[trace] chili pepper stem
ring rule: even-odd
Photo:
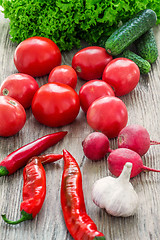
[[[15,225],[20,223],[24,221],[33,219],[32,214],[30,214],[26,213],[23,209],[21,212],[22,217],[18,220],[16,221],[11,221],[6,218],[6,215],[1,215],[4,221],[9,224]]]
[[[0,177],[3,176],[5,176],[9,174],[9,172],[6,167],[2,166],[0,166]]]
[[[96,236],[96,238],[95,236],[93,240],[105,240],[107,239],[103,236]]]

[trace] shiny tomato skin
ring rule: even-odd
[[[116,96],[120,96],[125,95],[132,91],[137,85],[139,81],[140,77],[140,71],[138,67],[134,62],[129,59],[125,58],[117,58],[113,60],[105,67],[102,77],[102,80],[106,82],[114,88],[115,94]]]
[[[52,127],[58,127],[66,125],[74,121],[77,116],[79,112],[80,107],[80,103],[78,94],[69,86],[65,84],[59,83],[47,83],[39,88],[39,89],[35,94],[32,101],[32,111],[35,118],[41,123],[47,126]]]
[[[13,98],[23,105],[22,106],[25,108],[25,109],[30,107],[31,105],[32,99],[35,93],[39,88],[39,86],[35,79],[28,74],[16,73],[7,77],[2,83],[0,90],[0,94],[5,96],[9,96]]]
[[[14,54],[14,62],[17,69],[20,73],[25,73],[30,75],[34,77],[39,77],[50,73],[51,70],[56,66],[60,65],[61,63],[61,53],[58,47],[52,40],[48,39],[49,38],[35,36],[27,39],[21,42],[17,47]]]
[[[112,56],[108,54],[104,48],[96,46],[92,46],[84,48],[83,49],[77,52],[74,56],[72,60],[72,66],[75,70],[79,78],[83,78],[82,79],[87,81],[89,80],[98,79],[102,77],[102,72],[103,74],[104,69],[108,63],[112,60]]]
[[[114,92],[110,86],[110,85],[105,82],[101,80],[91,80],[82,85],[82,86],[79,91],[80,104],[83,111],[86,113],[90,105],[97,99],[104,96],[115,96]]]
[[[105,134],[108,138],[112,138],[117,137],[122,128],[126,126],[128,119],[128,114],[127,109],[124,103],[119,98],[110,96],[106,96],[108,97],[102,97],[94,101],[90,106],[87,112],[87,121],[91,128],[92,127],[95,131],[100,131]]]
[[[74,89],[76,88],[77,82],[77,75],[75,71],[71,66],[67,65],[60,65],[62,66],[58,66],[54,68],[53,69],[50,73],[49,75],[48,82],[51,83],[49,82],[54,82],[63,83],[68,85]]]
[[[23,127],[26,121],[26,115],[25,111],[23,107],[19,102],[12,98],[8,96],[0,96],[0,136],[4,137],[8,137],[14,135],[20,131]]]

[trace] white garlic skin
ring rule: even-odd
[[[118,178],[114,178],[109,176],[101,179],[95,182],[93,186],[92,193],[92,199],[95,204],[101,208],[104,208],[110,215],[122,217],[127,217],[132,215],[135,213],[138,206],[138,196],[133,187],[131,183],[129,182],[131,169],[132,167],[132,163],[126,163],[123,170],[121,174]]]

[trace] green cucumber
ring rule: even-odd
[[[154,34],[153,29],[151,29],[148,31],[139,38],[136,42],[137,54],[139,55],[146,60],[151,63],[154,63],[156,60],[158,56],[158,50]]]
[[[131,19],[115,31],[107,40],[105,44],[106,51],[110,54],[114,56],[118,55],[119,54],[124,51],[127,47],[142,35],[155,25],[157,18],[156,14],[153,10],[149,9],[147,9],[139,12],[135,17]]]
[[[139,68],[140,69],[140,73],[143,74],[145,74],[149,72],[151,68],[151,66],[149,62],[133,52],[129,50],[125,50],[123,53],[118,56],[118,57],[122,57],[127,58],[135,62]]]

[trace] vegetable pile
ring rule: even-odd
[[[88,41],[90,44],[97,43],[101,36],[109,36],[117,27],[120,22],[125,22],[134,16],[135,14],[144,9],[150,8],[156,12],[157,16],[157,23],[160,23],[160,8],[158,0],[153,0],[152,2],[149,0],[142,1],[138,0],[128,1],[123,0],[119,1],[118,0],[114,1],[110,0],[106,1],[89,0],[85,1],[81,0],[58,0],[54,1],[50,0],[44,1],[46,0],[1,0],[0,3],[3,6],[5,17],[10,19],[10,30],[11,40],[18,43],[32,36],[43,36],[52,39],[58,46],[62,50],[71,50],[74,46],[79,47],[81,39]]]
[[[54,3],[42,1],[29,2],[13,0],[4,0],[3,3],[5,16],[11,18],[11,33],[13,41],[22,41],[15,50],[14,61],[15,66],[19,72],[7,77],[3,82],[0,89],[0,108],[1,114],[0,119],[3,124],[0,127],[0,137],[8,137],[16,134],[22,129],[26,121],[26,109],[30,107],[35,119],[41,124],[51,127],[60,127],[72,123],[79,114],[80,106],[86,116],[86,121],[95,132],[89,134],[82,143],[84,154],[89,160],[98,161],[108,155],[107,161],[110,172],[118,178],[108,177],[99,180],[93,185],[92,199],[97,206],[105,208],[108,213],[114,216],[129,216],[135,213],[138,203],[138,196],[129,182],[130,178],[135,177],[143,171],[149,171],[160,172],[159,170],[144,166],[141,156],[145,154],[151,145],[160,143],[155,141],[151,141],[149,134],[143,126],[135,125],[126,126],[128,121],[128,113],[126,105],[119,97],[130,93],[138,84],[142,70],[147,69],[158,58],[157,48],[152,29],[156,22],[156,13],[150,9],[144,10],[113,33],[105,41],[105,47],[93,46],[83,48],[74,55],[72,61],[72,67],[67,65],[61,65],[61,50],[73,48],[73,43],[79,47],[81,34],[91,42],[97,42],[100,35],[106,34],[104,38],[116,28],[120,20],[125,21],[144,5],[135,0],[134,8],[129,9],[134,2],[127,4],[123,1],[116,3],[109,2],[105,3],[96,1],[90,3],[85,1],[55,1]],[[21,205],[22,219],[12,222],[2,215],[3,220],[10,224],[17,224],[26,220],[33,219],[41,209],[45,198],[46,190],[46,176],[42,164],[54,162],[63,157],[64,167],[61,184],[61,206],[67,229],[75,240],[92,239],[105,239],[103,233],[99,232],[96,225],[87,214],[83,194],[81,172],[77,162],[67,150],[63,149],[63,155],[59,154],[37,155],[59,142],[68,132],[63,131],[44,136],[12,152],[0,162],[0,177],[12,174],[20,168],[24,167],[23,175],[24,179],[23,194],[23,201]],[[138,43],[139,54],[144,56],[144,62],[126,48],[137,39],[143,42],[143,48]],[[40,77],[48,74],[48,83],[40,87],[33,77]],[[110,147],[109,139],[117,137],[118,148],[113,151]],[[86,81],[79,90],[79,94],[75,91],[78,77]],[[135,60],[125,57],[124,53],[132,56]],[[27,14],[23,22],[20,14]],[[149,25],[145,28],[140,24],[145,25],[145,20]],[[123,55],[113,59],[118,53]],[[159,9],[155,2],[155,10]],[[38,35],[36,36],[24,39],[28,36]],[[80,34],[77,39],[77,30]],[[39,175],[40,181],[35,177]],[[21,27],[23,30],[20,37]],[[31,12],[30,16],[27,11]]]

